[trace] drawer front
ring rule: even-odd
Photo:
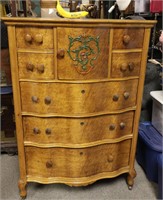
[[[112,64],[111,73],[111,77],[116,78],[121,77],[138,76],[139,76],[140,69],[141,63],[141,53],[113,53],[112,56]]]
[[[20,78],[33,79],[53,79],[54,77],[54,58],[53,54],[49,54],[31,53],[18,53],[18,60],[19,72],[19,76]]]
[[[103,116],[88,118],[80,118],[82,119],[74,118],[47,118],[27,117],[23,117],[24,135],[24,142],[33,142],[45,144],[53,143],[72,144],[82,144],[86,143],[99,141],[107,139],[112,139],[119,138],[128,134],[132,134],[132,127],[134,112],[129,112],[121,114]]]
[[[26,162],[27,170],[27,175],[43,177],[47,178],[52,177],[67,177],[76,178],[89,176],[104,172],[110,172],[115,171],[123,167],[128,166],[130,150],[131,140],[127,140],[120,143],[112,144],[106,144],[98,146],[86,148],[77,149],[65,148],[45,148],[29,147],[25,147]]]
[[[26,27],[18,27],[17,26],[16,31],[17,47],[20,48],[39,49],[52,49],[53,47],[54,40],[53,37],[53,29],[51,28],[40,28],[34,27],[36,28]]]
[[[120,109],[124,109],[136,105],[136,100],[138,81],[137,79],[133,80],[113,82],[107,82],[80,84],[53,83],[42,83],[20,82],[21,89],[22,105],[22,111],[28,112],[32,112],[40,114],[48,114],[52,113],[61,114],[65,114],[69,115],[74,114],[84,114],[104,112],[111,111],[115,111]]]
[[[91,79],[108,78],[108,68],[109,46],[109,30],[102,28],[98,29],[94,28],[57,28],[58,44],[57,60],[58,66],[58,79],[72,79],[76,80],[85,79]]]
[[[142,28],[132,28],[122,29],[116,28],[114,29],[113,38],[113,49],[125,49],[138,48],[142,48],[143,44],[144,34],[144,29]]]

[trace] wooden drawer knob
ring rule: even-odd
[[[46,164],[47,169],[48,168],[52,168],[53,164],[52,161],[47,161]]]
[[[31,43],[32,41],[32,36],[31,35],[27,33],[24,38],[26,42]]]
[[[43,42],[43,38],[42,34],[36,34],[35,37],[35,42],[41,44]]]
[[[51,129],[49,128],[48,127],[45,131],[46,134],[49,135],[51,134]]]
[[[32,96],[32,100],[34,103],[38,103],[38,99],[39,100],[37,96]]]
[[[39,73],[44,73],[44,68],[45,68],[43,64],[42,64],[38,66],[37,69]]]
[[[113,96],[113,101],[118,101],[119,97],[117,94]]]
[[[64,58],[65,54],[65,50],[63,49],[59,49],[61,50],[58,50],[57,54],[57,58],[61,59]]]
[[[123,129],[125,128],[125,123],[123,122],[120,123],[120,128]]]
[[[109,127],[110,130],[115,130],[115,125],[113,124],[112,123]]]
[[[40,132],[39,128],[35,127],[33,130],[34,135],[35,134],[39,134]]]
[[[128,99],[130,95],[129,92],[124,92],[124,98],[127,100]]]
[[[51,102],[51,97],[46,97],[44,101],[45,103],[45,104],[49,105]]]
[[[27,63],[26,67],[27,71],[33,71],[34,69],[34,65],[30,63]]]
[[[129,44],[130,40],[130,36],[128,35],[124,35],[123,38],[123,42],[125,45]]]
[[[113,155],[109,155],[108,160],[108,162],[112,162],[113,160]]]
[[[129,71],[133,71],[134,69],[134,63],[132,62],[131,61],[128,65]]]
[[[85,123],[84,122],[80,122],[80,124],[82,127]]]
[[[81,90],[81,93],[84,94],[85,92],[85,90]]]
[[[123,73],[124,72],[126,71],[128,66],[127,63],[122,63],[120,67],[120,69]]]

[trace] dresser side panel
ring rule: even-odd
[[[16,47],[16,41],[15,30],[15,26],[8,26],[8,35],[9,43],[10,59],[11,69],[12,79],[12,83],[14,102],[14,106],[16,125],[17,142],[18,148],[19,163],[20,171],[20,180],[26,183],[26,167],[24,150],[23,133],[23,129],[21,112],[21,108],[20,91],[19,83],[18,70],[17,56]]]
[[[141,62],[141,66],[139,80],[138,86],[137,101],[137,107],[135,112],[135,116],[133,124],[133,137],[131,149],[130,160],[130,173],[132,173],[134,168],[135,155],[136,151],[137,140],[138,134],[139,122],[141,110],[142,101],[144,85],[145,75],[146,71],[147,59],[148,50],[150,37],[150,29],[148,28],[146,29],[145,30],[143,45],[143,48]]]

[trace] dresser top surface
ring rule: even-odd
[[[144,27],[153,27],[154,24],[158,22],[155,20],[129,20],[111,19],[64,19],[44,18],[37,18],[11,17],[3,17],[0,19],[6,23],[6,24],[11,25],[22,25],[24,24],[41,26],[42,25],[55,26],[53,25],[62,26],[67,26],[78,25],[82,26],[87,25],[91,27],[95,26],[96,27],[104,26],[107,27]]]

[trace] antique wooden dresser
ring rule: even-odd
[[[20,172],[19,188],[21,197],[26,197],[26,186],[27,182],[37,182],[46,184],[51,183],[64,183],[71,186],[84,186],[104,178],[113,178],[123,173],[127,173],[127,182],[131,190],[136,174],[134,167],[134,163],[138,132],[138,128],[146,64],[148,48],[150,36],[150,30],[157,21],[135,20],[73,20],[61,19],[61,20],[34,18],[3,18],[8,27],[9,42],[14,98]]]

